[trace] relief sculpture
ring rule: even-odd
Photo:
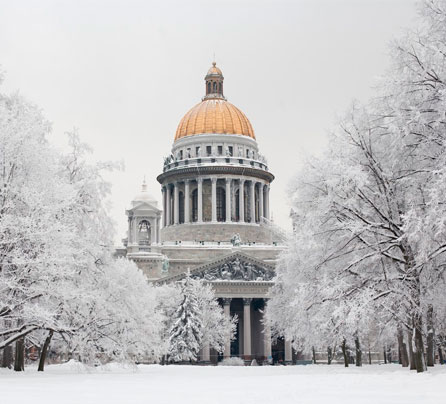
[[[250,262],[242,262],[239,258],[235,258],[234,260],[226,262],[219,266],[193,275],[194,278],[202,278],[208,281],[224,280],[243,281],[271,281],[274,276],[274,272],[270,269],[261,267]]]

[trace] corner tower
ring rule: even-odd
[[[270,229],[262,224],[269,219],[269,189],[274,177],[268,168],[266,160],[260,153],[252,125],[244,113],[226,100],[223,94],[223,74],[214,62],[205,77],[205,94],[202,101],[189,110],[179,123],[170,155],[164,159],[163,173],[156,177],[162,187],[163,228],[161,232],[161,241],[179,243],[183,241],[228,243],[236,233],[244,242],[267,244],[272,242]]]

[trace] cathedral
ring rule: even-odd
[[[161,205],[148,191],[144,182],[141,191],[131,202],[131,206],[126,212],[128,219],[128,234],[119,253],[134,261],[143,271],[149,280],[156,283],[173,282],[181,279],[189,269],[192,277],[203,279],[211,284],[226,314],[239,316],[235,339],[227,342],[223,356],[206,346],[201,350],[200,361],[215,363],[223,357],[235,356],[243,358],[247,362],[268,360],[292,362],[291,342],[280,340],[272,344],[270,330],[262,324],[263,311],[274,276],[276,260],[283,247],[283,237],[270,220],[270,187],[275,177],[269,170],[265,157],[261,155],[252,125],[244,113],[224,97],[224,76],[214,62],[205,77],[205,94],[201,101],[187,112],[179,123],[174,137],[171,151],[164,161],[161,174],[156,177],[161,187]]]

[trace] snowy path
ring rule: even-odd
[[[0,403],[67,404],[96,404],[177,403],[188,404],[247,403],[264,404],[300,403],[361,404],[365,403],[382,404],[404,404],[421,403],[425,404],[445,402],[446,366],[439,366],[425,374],[418,375],[395,365],[381,365],[365,366],[361,369],[350,368],[346,369],[338,365],[295,366],[283,367],[217,367],[140,365],[136,368],[120,368],[113,364],[112,368],[89,371],[68,364],[49,366],[43,374],[30,367],[23,374],[0,370]]]

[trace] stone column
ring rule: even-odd
[[[166,188],[164,187],[163,186],[161,190],[162,192],[162,201],[163,217],[162,226],[165,227],[166,225]]]
[[[223,301],[224,313],[227,318],[230,318],[230,310],[231,298],[223,298]],[[228,338],[225,343],[224,358],[229,358],[231,355],[231,342],[230,338]]]
[[[198,188],[197,195],[198,193],[198,218],[197,222],[202,223],[203,221],[203,194],[202,196],[203,188],[203,180],[202,178],[198,178],[197,180]]]
[[[210,347],[208,342],[204,344],[202,348],[202,354],[201,361],[204,362],[210,362]]]
[[[158,244],[159,242],[159,217],[156,217],[155,220],[155,237],[153,241],[153,243]]]
[[[171,222],[171,192],[169,184],[168,184],[166,188],[166,212],[165,210],[166,216],[166,226],[169,226]]]
[[[244,342],[244,360],[251,360],[251,306],[252,298],[243,298],[244,314],[243,320]]]
[[[285,338],[284,345],[285,343],[285,363],[288,364],[292,364],[292,348],[291,341],[292,340]]]
[[[259,221],[261,224],[262,218],[264,215],[264,201],[263,196],[264,188],[263,183],[260,182],[259,185]]]
[[[217,222],[217,200],[216,191],[217,179],[216,177],[212,177],[211,179],[212,187],[211,186],[212,192],[211,206],[212,210],[212,222]]]
[[[175,182],[174,185],[174,223],[175,225],[179,224],[179,186],[178,182]]]
[[[225,221],[227,222],[231,222],[232,217],[231,216],[232,209],[231,208],[231,183],[232,179],[230,178],[226,178],[226,187],[225,194],[226,198],[225,215]]]
[[[133,220],[133,230],[132,228],[133,238],[132,242],[134,245],[138,245],[138,239],[137,235],[138,229],[138,219],[137,217],[133,217],[132,222]]]
[[[270,208],[269,191],[270,187],[271,186],[267,185],[265,187],[265,201],[264,199],[265,207],[265,215],[266,219],[270,220]]]
[[[185,180],[184,205],[184,219],[185,223],[190,223],[190,180]]]
[[[239,190],[239,220],[240,222],[244,222],[245,221],[244,214],[244,184],[245,180],[241,179],[240,181]]]
[[[250,186],[250,221],[251,223],[255,223],[255,182],[253,181],[251,181]]]

